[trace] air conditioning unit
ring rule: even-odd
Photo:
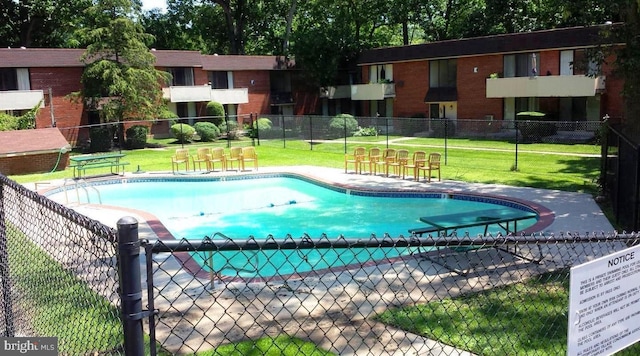
[[[489,121],[493,121],[494,119],[494,115],[485,115],[485,120]]]

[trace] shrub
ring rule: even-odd
[[[18,118],[14,116],[8,114],[2,113],[0,113],[0,131],[18,130]]]
[[[39,104],[24,114],[20,116],[14,116],[4,113],[0,113],[0,131],[19,130],[34,129],[36,116],[40,106]]]
[[[272,129],[272,121],[267,118],[260,118],[254,122],[251,126],[247,125],[246,129],[248,132],[250,138],[257,138],[259,134],[261,137],[271,137],[270,132]]]
[[[220,136],[220,129],[214,124],[210,122],[197,122],[194,126],[195,131],[203,142],[208,142],[213,141]]]
[[[329,126],[329,133],[331,137],[335,138],[340,137],[344,137],[345,131],[347,136],[349,136],[358,129],[358,123],[356,119],[352,115],[348,114],[340,114],[331,119]]]
[[[98,127],[92,127],[90,130],[90,137],[89,152],[107,152],[111,150],[113,146],[114,129],[109,126],[102,126]]]
[[[212,121],[218,128],[224,121],[225,115],[225,111],[224,106],[220,103],[213,101],[207,102],[206,110],[207,116],[212,117]]]
[[[171,126],[171,130],[173,134],[176,138],[178,142],[183,143],[190,142],[195,134],[195,131],[193,127],[187,124],[178,123],[180,124],[175,124]]]
[[[552,122],[536,121],[524,121],[519,123],[519,129],[522,135],[524,141],[531,142],[540,142],[542,139],[544,137],[553,135],[557,133],[557,128],[556,124]]]
[[[146,147],[147,140],[147,136],[149,133],[149,129],[147,126],[139,125],[135,125],[130,127],[126,130],[126,144],[129,149],[140,149]]]
[[[238,129],[238,125],[237,121],[233,120],[228,120],[230,121],[223,121],[221,125],[219,127],[222,135],[223,134],[233,134]]]
[[[371,136],[376,136],[378,135],[378,131],[375,127],[371,126],[372,127],[365,127],[367,128],[359,127],[358,126],[358,130],[352,135],[356,137]]]

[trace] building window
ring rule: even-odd
[[[511,77],[521,77],[534,76],[538,75],[540,68],[539,53],[519,53],[521,54],[504,55],[504,77],[508,78]]]
[[[189,117],[188,103],[183,102],[179,102],[177,103],[176,104],[176,114],[177,114],[179,118],[185,118]]]
[[[386,64],[384,65],[374,65],[370,66],[369,81],[371,83],[378,83],[393,82],[392,64]]]
[[[229,87],[228,72],[224,71],[214,71],[209,73],[209,80],[211,84],[211,88],[214,89],[229,89]]]
[[[194,81],[193,68],[171,68],[167,70],[172,76],[171,86],[191,86],[195,85]]]
[[[457,82],[457,63],[456,59],[446,59],[444,60],[436,60],[430,61],[429,76],[429,84],[430,88],[457,88],[456,80]]]
[[[18,90],[18,82],[17,73],[14,68],[0,68],[0,91]]]
[[[291,86],[291,73],[282,71],[274,71],[270,73],[270,90],[273,92],[284,92],[289,93],[292,91]]]
[[[573,75],[589,75],[593,76],[601,74],[599,66],[594,57],[601,55],[592,51],[582,50],[575,50],[574,52]]]

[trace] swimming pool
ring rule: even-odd
[[[307,236],[311,238],[329,237],[368,238],[372,235],[381,237],[387,234],[392,237],[407,236],[409,229],[426,226],[418,219],[423,216],[459,213],[473,214],[488,209],[497,209],[534,211],[530,206],[508,198],[479,196],[471,194],[431,192],[364,191],[334,186],[296,175],[274,174],[209,178],[195,177],[157,178],[135,178],[97,182],[86,192],[92,202],[98,201],[97,193],[103,204],[145,211],[155,215],[175,238],[201,239],[207,237],[245,240],[250,236],[260,239],[270,237],[278,239]],[[216,272],[244,277],[267,276],[278,274],[302,273],[325,268],[354,264],[386,258],[392,258],[411,253],[412,249],[375,250],[364,249],[344,251],[326,250],[303,251],[266,251],[258,253],[230,253],[214,258],[213,268]],[[537,218],[519,222],[520,230],[535,225]],[[60,201],[65,198],[61,190],[48,195],[54,200]],[[473,235],[484,232],[480,227],[464,230]],[[195,258],[202,264],[207,254],[195,254]]]

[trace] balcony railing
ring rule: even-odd
[[[206,85],[201,85],[199,86],[172,86],[167,88],[163,88],[163,97],[170,100],[170,102],[201,102],[210,101],[211,95],[211,90],[210,86]]]
[[[202,102],[215,101],[224,104],[239,104],[248,103],[248,88],[228,89],[211,89],[211,87],[207,85],[202,85],[200,86],[174,86],[166,88],[163,88],[163,97],[170,100],[170,102]]]
[[[347,85],[339,85],[341,86],[336,86],[324,87],[320,89],[320,98],[335,99],[351,98],[351,86]]]
[[[377,83],[373,84],[367,84],[351,85],[351,100],[382,100],[386,98],[395,97],[395,84],[391,83]]]
[[[26,110],[34,108],[36,105],[40,104],[40,108],[44,106],[44,94],[42,90],[17,90],[13,91],[0,91],[0,111],[9,110]]]
[[[238,88],[236,89],[211,89],[211,101],[215,101],[224,104],[244,104],[249,102],[248,97],[248,88]]]
[[[486,98],[492,98],[525,97],[588,97],[593,96],[605,89],[605,77],[590,77],[582,75],[573,75],[571,76],[548,76],[526,77],[498,78],[492,78],[486,79]]]

